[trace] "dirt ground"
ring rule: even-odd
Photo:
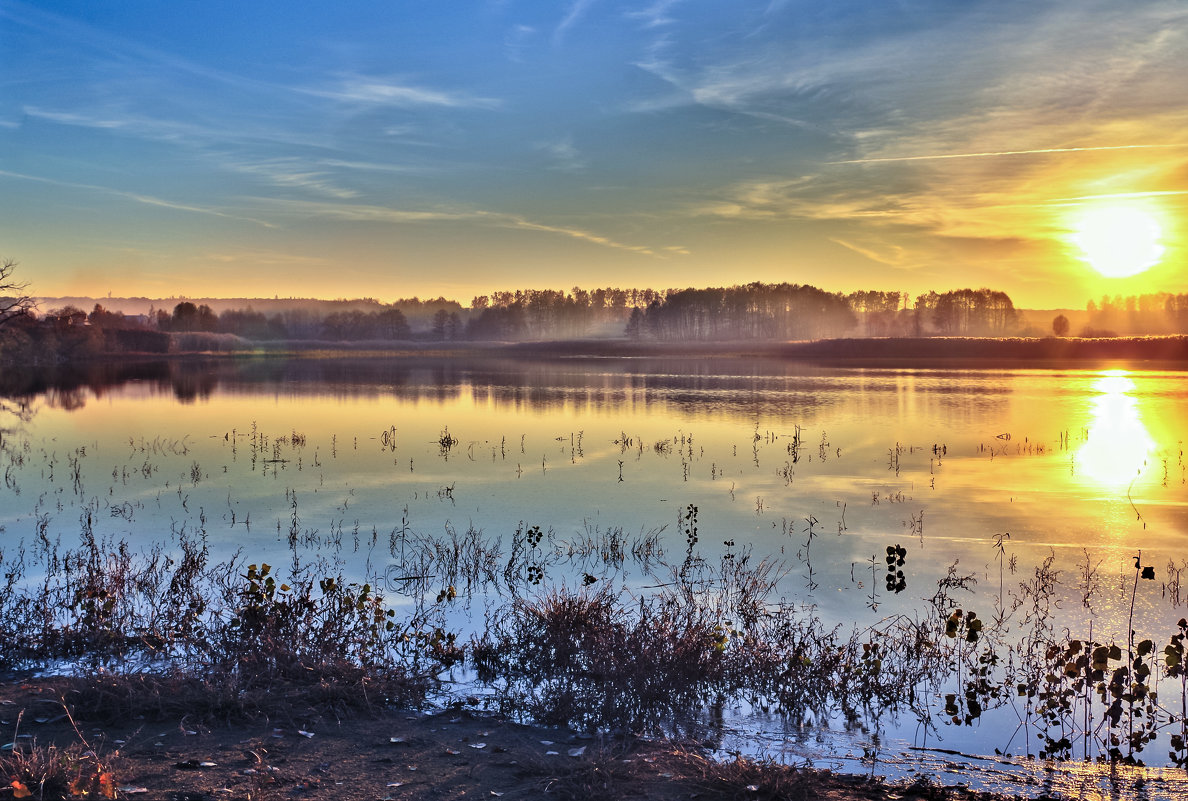
[[[190,720],[136,720],[114,726],[73,719],[51,685],[32,683],[0,684],[0,743],[14,743],[17,755],[38,748],[76,746],[76,753],[94,752],[118,798],[177,801],[254,801],[258,799],[295,799],[359,801],[398,801],[402,799],[659,799],[820,799],[827,801],[919,799],[991,799],[986,795],[919,785],[905,788],[818,772],[739,762],[724,765],[667,742],[582,736],[563,730],[531,727],[463,711],[433,713],[393,710],[347,720],[319,718],[206,726]],[[10,784],[12,775],[0,775],[0,800],[21,796]],[[0,765],[14,753],[11,749],[0,752]],[[32,798],[38,798],[38,787],[28,786]]]

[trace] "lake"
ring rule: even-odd
[[[115,365],[23,392],[24,420],[7,415],[1,447],[0,542],[7,551],[41,536],[70,543],[89,512],[97,535],[145,548],[203,531],[213,555],[285,564],[294,547],[339,558],[348,577],[377,579],[393,593],[407,588],[409,543],[472,533],[505,544],[535,525],[543,533],[544,575],[531,590],[608,584],[633,595],[654,591],[686,557],[768,559],[780,577],[770,599],[810,610],[827,625],[861,629],[896,616],[920,616],[951,567],[975,580],[959,601],[987,621],[999,610],[1005,631],[1025,636],[1038,567],[1046,578],[1044,625],[1073,637],[1126,644],[1128,624],[1163,648],[1188,602],[1188,468],[1182,455],[1188,419],[1184,372],[1140,369],[889,369],[821,366],[745,358],[554,359],[271,359]],[[881,722],[876,746],[869,731],[791,728],[750,708],[733,712],[734,747],[856,771],[886,760],[904,771],[946,768],[898,761],[913,747],[938,747],[975,756],[1021,751],[1017,709],[1012,705],[972,727],[943,723],[925,738],[914,721]],[[501,588],[473,586],[453,616],[458,628],[473,627],[501,603]],[[628,556],[620,561],[596,558],[609,533]],[[1140,581],[1136,565],[1153,568],[1154,578]],[[1158,765],[1163,744],[1143,756]],[[887,549],[897,561],[887,582]]]

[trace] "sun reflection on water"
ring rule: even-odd
[[[1154,448],[1155,444],[1144,423],[1138,403],[1134,395],[1135,383],[1125,370],[1112,370],[1104,373],[1094,382],[1093,388],[1099,395],[1092,400],[1091,416],[1085,444],[1077,451],[1077,461],[1084,475],[1105,489],[1118,490],[1128,487],[1141,472]]]

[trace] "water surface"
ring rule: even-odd
[[[985,617],[1009,605],[1046,559],[1060,582],[1050,622],[1075,637],[1124,640],[1131,620],[1138,634],[1165,641],[1184,612],[1179,580],[1188,563],[1188,489],[1183,451],[1188,415],[1182,372],[1126,369],[973,370],[837,368],[743,359],[490,361],[274,360],[132,365],[24,391],[25,420],[7,415],[3,437],[0,542],[9,549],[37,537],[76,539],[81,515],[91,514],[97,535],[144,546],[203,531],[216,558],[240,551],[246,558],[283,564],[294,538],[311,551],[333,551],[353,576],[400,576],[400,543],[415,535],[440,536],[473,528],[508,542],[516,529],[539,525],[556,554],[599,532],[621,529],[627,541],[657,536],[669,563],[685,556],[688,507],[696,507],[696,553],[710,560],[746,549],[783,570],[775,599],[811,608],[828,623],[865,627],[894,614],[918,615],[951,565],[978,580],[965,603]],[[663,578],[654,565],[557,559],[540,587],[578,584],[584,576],[643,594]],[[1008,745],[1016,720],[942,730],[945,748],[980,754]],[[884,559],[888,546],[904,548],[903,591],[887,591]],[[815,760],[862,753],[857,741],[818,748]],[[884,732],[885,742],[921,745],[910,727]],[[1157,579],[1135,584],[1136,560],[1155,569]],[[479,593],[466,607],[476,616],[496,601]]]

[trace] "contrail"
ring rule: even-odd
[[[1005,156],[1051,154],[1081,152],[1144,149],[1172,149],[1188,147],[1188,143],[1177,143],[1173,144],[1151,144],[1055,148],[951,154],[944,154],[860,159],[826,162],[829,165],[856,164],[890,162],[978,158]]]

